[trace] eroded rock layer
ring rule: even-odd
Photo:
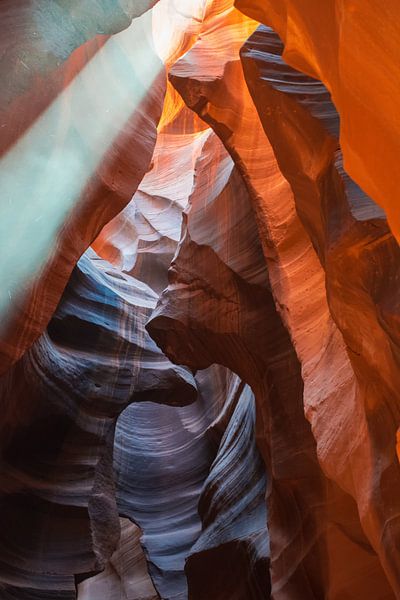
[[[141,530],[133,523],[127,519],[121,519],[121,536],[116,550],[111,557],[104,570],[99,574],[84,580],[78,587],[79,592],[78,596],[79,600],[91,600],[103,598],[110,600],[159,600],[159,596],[148,573],[146,560],[140,544]]]
[[[192,406],[179,410],[162,409],[146,403],[139,407],[131,406],[120,417],[116,435],[115,467],[117,472],[119,511],[139,523],[144,533],[142,540],[149,560],[149,569],[161,597],[183,599],[188,595],[184,569],[185,559],[201,533],[201,523],[196,509],[204,481],[210,471],[224,428],[230,426],[232,414],[228,408],[224,410],[217,428],[220,432],[218,436],[208,434],[208,427],[225,405],[234,407],[237,401],[238,378],[224,369],[211,368],[196,376],[199,398]],[[203,168],[213,167],[219,190],[232,173],[233,163],[216,136],[183,106],[181,114],[165,125],[158,138],[151,171],[147,174],[129,206],[105,228],[96,243],[96,248],[125,270],[148,282],[160,292],[167,284],[167,268],[173,257],[180,234],[182,207],[186,205],[189,195],[205,195],[208,185],[202,176]],[[234,522],[229,527],[232,547],[231,559],[251,564],[238,578],[245,590],[246,573],[251,570],[252,539],[253,529],[248,532]],[[221,565],[226,559],[225,539],[217,539],[204,543],[197,562],[206,569],[207,562],[204,558],[210,550]],[[262,510],[264,493],[263,470],[259,465],[256,451],[254,449],[259,478],[258,489],[261,510],[257,526],[259,535],[266,540],[266,519]],[[234,493],[241,495],[254,488],[255,481],[238,479]],[[250,445],[253,434],[250,405],[246,404],[241,415],[250,419],[247,429]],[[258,558],[265,581],[268,577],[264,554]],[[208,578],[211,584],[204,589],[204,598],[214,593],[212,579]],[[245,250],[244,234],[237,226],[235,232],[241,235],[240,252]],[[133,247],[129,242],[132,229],[137,233],[137,245]],[[178,172],[170,169],[171,153],[175,164],[180,166]],[[234,550],[240,537],[244,550]],[[247,226],[243,214],[239,212],[238,221]],[[246,505],[242,508],[243,518],[247,516]],[[231,458],[239,461],[237,450]],[[185,124],[185,135],[181,133],[182,122]],[[227,502],[233,502],[227,490]],[[222,476],[216,473],[216,481]],[[225,203],[230,200],[227,193]]]
[[[0,51],[3,86],[0,101],[0,184],[4,200],[0,208],[0,250],[2,258],[2,287],[0,291],[0,373],[4,373],[46,328],[76,262],[107,223],[127,205],[149,167],[156,139],[156,130],[163,108],[166,86],[165,65],[183,53],[195,39],[204,8],[202,0],[196,0],[185,6],[166,0],[148,11],[155,1],[98,0],[93,7],[90,3],[38,0],[31,2],[14,2],[5,1],[0,9],[5,22]],[[163,33],[165,14],[170,18],[167,34]]]

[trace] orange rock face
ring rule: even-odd
[[[400,93],[400,80],[398,74],[400,35],[399,17],[400,11],[398,3],[394,0],[382,3],[367,0],[361,3],[354,0],[327,1],[309,0],[236,0],[235,5],[245,13],[270,26],[278,33],[284,44],[284,60],[296,69],[323,81],[330,93],[340,117],[340,141],[343,152],[345,168],[352,178],[377,202],[384,208],[394,235],[400,240],[400,221],[397,197],[399,178],[396,158],[400,152],[400,121],[397,99]]]
[[[327,304],[333,321],[338,329],[336,339],[341,341],[342,350],[331,345],[329,364],[323,370],[336,379],[340,396],[332,403],[334,396],[322,403],[317,391],[327,387],[326,380],[317,385],[314,366],[312,398],[304,397],[305,410],[318,444],[319,459],[326,473],[352,495],[357,502],[361,523],[394,589],[398,590],[398,566],[395,557],[399,534],[397,517],[388,518],[393,509],[393,500],[384,484],[376,486],[371,481],[382,481],[389,472],[392,487],[398,487],[400,473],[395,448],[397,421],[392,412],[397,410],[397,396],[399,369],[397,342],[399,331],[394,321],[389,327],[385,313],[396,310],[399,293],[398,278],[400,255],[398,245],[388,229],[385,216],[377,205],[360,190],[343,169],[341,151],[337,144],[338,118],[327,91],[322,84],[293,70],[280,59],[282,49],[276,35],[266,28],[260,28],[242,48],[242,60],[246,77],[265,130],[274,149],[280,168],[292,187],[297,212],[324,269]],[[334,354],[341,356],[343,368],[333,367]],[[379,448],[379,461],[371,460],[375,448]],[[345,388],[345,362],[349,386]],[[386,298],[379,292],[384,286]],[[376,352],[377,344],[380,348],[379,359]]]

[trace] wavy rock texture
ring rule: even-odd
[[[293,505],[321,506],[321,510],[300,513],[301,528],[294,526],[289,517],[280,519],[270,516],[271,556],[271,572],[274,597],[300,596],[320,597],[326,590],[330,597],[361,596],[373,589],[377,597],[393,597],[381,566],[387,568],[382,558],[382,550],[365,524],[366,511],[373,510],[373,505],[366,509],[365,501],[369,494],[364,491],[369,476],[361,470],[360,478],[366,477],[357,492],[346,479],[343,460],[351,456],[356,460],[357,448],[363,448],[361,441],[367,442],[363,449],[365,458],[371,441],[365,438],[367,418],[363,409],[355,372],[346,352],[346,341],[331,316],[325,292],[325,275],[306,229],[296,213],[296,207],[291,189],[279,170],[270,145],[246,88],[237,55],[223,55],[219,64],[214,61],[212,74],[208,69],[208,57],[216,56],[218,47],[229,38],[229,26],[224,30],[222,22],[220,31],[202,39],[172,68],[171,79],[190,107],[215,129],[232,155],[246,182],[254,204],[275,302],[293,341],[301,367],[304,384],[304,402],[307,414],[315,428],[317,419],[311,418],[317,412],[325,428],[324,439],[317,435],[318,453],[326,473],[340,484],[348,494],[329,482],[318,468],[316,448],[304,418],[300,398],[293,422],[299,447],[315,467],[308,472],[310,483],[297,490]],[[190,347],[197,338],[196,359],[204,355],[204,339],[198,329],[200,302],[196,316],[192,305],[184,310],[180,289],[183,283],[196,290],[195,280],[190,284],[185,274],[188,261],[206,264],[208,260],[188,251],[188,244],[183,244],[176,274],[172,270],[172,285],[155,323],[157,340],[174,360],[185,361],[183,349],[176,354],[177,340],[170,330],[166,319],[170,318],[184,324],[180,329],[194,328],[195,333],[190,332]],[[295,463],[292,458],[296,451],[288,448],[288,461],[294,482],[299,477],[305,485],[306,460]],[[246,381],[253,383],[255,377],[243,373],[245,360],[237,349],[237,356],[229,355],[229,367],[240,371]],[[362,219],[371,216],[371,202],[358,197],[352,202]],[[227,363],[226,349],[222,360],[220,344],[213,342],[212,359]],[[335,463],[335,473],[326,468],[325,456],[329,450]],[[317,112],[326,110],[314,92],[311,102]],[[310,220],[318,227],[315,204],[310,203]],[[264,96],[259,102],[265,107],[266,121],[271,115],[271,109]],[[282,536],[288,539],[284,546],[291,559],[291,569],[287,568],[288,560],[282,550]],[[387,455],[394,457],[394,437],[389,437]],[[200,320],[215,333],[216,325],[210,326],[204,314]],[[272,443],[264,430],[261,446]],[[344,437],[347,423],[347,445],[335,446]],[[192,349],[185,358],[190,365],[195,353]],[[372,207],[372,216],[382,217],[381,212]],[[351,555],[355,563],[350,570],[347,557]],[[275,57],[268,56],[266,61],[275,66]],[[259,398],[262,409],[266,411],[265,398]],[[268,465],[272,453],[263,451]],[[276,514],[283,513],[285,507],[277,505]],[[198,273],[200,268],[197,263],[190,273]],[[286,439],[291,440],[287,423]],[[218,288],[213,278],[211,289]],[[207,269],[205,280],[212,277]],[[280,80],[275,70],[272,78]],[[292,106],[292,120],[297,115]],[[280,411],[274,406],[274,417]],[[358,501],[358,510],[351,497]],[[337,272],[342,268],[337,260]],[[315,498],[310,501],[310,490]],[[278,115],[281,109],[277,101]]]
[[[193,368],[203,368],[214,362],[226,364],[259,388],[263,385],[264,363],[268,361],[269,377],[283,390],[287,382],[289,390],[292,382],[288,376],[292,364],[296,381],[296,360],[287,335],[276,313],[268,287],[266,268],[260,245],[256,243],[257,231],[247,190],[239,174],[218,139],[212,136],[207,142],[207,146],[214,145],[213,151],[199,156],[196,167],[196,185],[193,191],[178,252],[172,264],[170,288],[161,296],[161,303],[149,325],[152,335],[174,360],[188,364]],[[190,593],[203,598],[215,596],[220,598],[237,597],[265,597],[267,593],[266,561],[268,554],[265,547],[259,556],[256,550],[247,555],[240,543],[230,544],[229,532],[218,530],[222,523],[217,518],[214,524],[205,513],[204,518],[205,529],[194,556],[189,559],[187,567]],[[219,554],[214,552],[215,539],[225,544],[226,555],[239,573],[246,574],[235,591],[221,588],[221,579],[203,577],[210,568],[210,556],[215,564]],[[209,479],[214,482],[222,463],[228,468],[229,460],[226,456],[231,438],[227,433],[227,440],[220,446],[220,455]],[[203,500],[204,507],[211,502],[213,516],[224,508],[223,500],[218,506],[219,493],[213,501],[208,491]],[[264,310],[270,308],[273,324],[264,319]],[[284,359],[274,366],[274,357],[283,353]],[[218,152],[223,158],[216,170]],[[204,553],[204,544],[211,544],[211,549]],[[196,584],[202,579],[202,587],[196,592]],[[233,431],[245,425],[232,424]],[[246,243],[249,238],[255,242],[250,246]],[[260,515],[266,510],[259,504]],[[257,526],[256,519],[247,526]],[[233,420],[241,422],[238,413]],[[240,524],[240,503],[237,518]],[[233,485],[232,496],[237,493]],[[284,349],[286,342],[288,359]],[[297,381],[301,392],[301,380]],[[211,195],[210,180],[213,184]]]
[[[161,597],[179,600],[187,598],[187,585],[184,573],[185,558],[200,534],[201,523],[196,509],[204,481],[208,475],[215,453],[215,448],[207,434],[207,429],[223,404],[231,376],[223,369],[214,368],[197,377],[199,395],[195,403],[182,409],[158,406],[150,402],[137,406],[131,405],[121,414],[116,431],[114,464],[117,476],[117,497],[119,512],[137,522],[143,531],[142,543],[149,561],[149,571]]]
[[[235,370],[253,385],[263,414],[258,412],[258,440],[273,474],[269,491],[269,506],[273,515],[281,514],[281,520],[270,518],[271,543],[286,534],[290,540],[303,525],[305,539],[309,536],[308,529],[313,531],[310,521],[315,516],[307,511],[308,504],[314,502],[313,495],[321,495],[317,464],[311,433],[303,415],[302,396],[302,385],[299,366],[288,336],[277,313],[269,290],[261,248],[253,243],[251,251],[257,250],[258,255],[247,255],[248,247],[245,243],[244,255],[236,253],[248,237],[257,240],[257,234],[246,189],[237,172],[233,171],[229,177],[225,176],[226,184],[218,186],[215,199],[209,199],[209,189],[203,186],[203,195],[193,200],[178,253],[172,264],[170,287],[161,297],[161,303],[149,325],[152,335],[175,361],[189,364],[192,368],[204,367],[213,362],[219,362]],[[271,434],[279,448],[288,437],[292,445],[284,456],[280,453],[271,461],[268,456],[272,450]],[[227,230],[235,232],[235,244],[230,243],[231,237],[213,236],[213,224],[225,223]],[[291,576],[304,581],[303,547],[299,544],[299,572]],[[290,558],[284,553],[281,561],[282,577],[290,577],[287,567]],[[208,169],[203,165],[200,170],[206,180]],[[297,489],[300,483],[303,487],[304,499],[301,503],[301,492]],[[288,550],[292,556],[296,548],[294,543]],[[293,456],[299,455],[299,463],[294,463]],[[315,557],[310,561],[315,569]]]
[[[5,413],[3,422],[2,537],[0,580],[4,597],[24,599],[62,597],[83,600],[163,598],[182,600],[188,597],[185,563],[193,545],[202,537],[188,571],[189,582],[208,570],[209,553],[221,565],[228,560],[237,570],[238,597],[249,590],[257,598],[268,590],[268,552],[265,509],[265,471],[254,442],[254,408],[252,395],[228,369],[216,366],[194,376],[183,367],[174,367],[157,348],[143,328],[167,280],[167,271],[180,237],[182,211],[191,195],[205,198],[210,181],[201,176],[202,166],[211,167],[207,177],[214,176],[217,196],[229,180],[229,191],[219,199],[225,207],[238,184],[242,206],[232,230],[240,244],[235,256],[226,237],[220,243],[221,259],[226,259],[233,268],[241,269],[243,257],[247,262],[244,271],[252,281],[266,281],[266,266],[258,264],[259,249],[247,248],[246,235],[254,236],[252,214],[241,180],[217,136],[182,103],[175,104],[176,92],[169,86],[151,167],[129,205],[103,229],[93,245],[99,255],[89,249],[78,263],[47,330],[1,380]],[[199,515],[197,508],[205,480],[211,477],[212,487],[221,486],[221,464],[232,469],[231,482],[222,499],[210,498],[210,482],[202,502],[217,507],[217,514]],[[211,581],[202,596],[228,598],[232,592]],[[230,503],[238,505],[226,523],[224,513]],[[212,234],[218,247],[218,228]],[[123,516],[121,538],[118,515]],[[238,476],[245,468],[247,477]],[[232,443],[238,434],[239,445]]]
[[[173,115],[169,114],[169,101],[173,92],[169,87],[155,148],[150,169],[141,182],[137,191],[125,209],[106,225],[94,242],[93,247],[101,256],[123,271],[136,277],[145,282],[159,294],[166,286],[168,281],[167,272],[179,241],[182,221],[182,212],[187,203],[194,184],[194,165],[211,133],[210,129],[195,115],[184,106],[176,107]]]
[[[399,6],[395,0],[390,0],[382,5],[369,0],[361,4],[353,0],[329,1],[325,2],[298,0],[236,0],[235,4],[242,11],[274,29],[284,42],[284,59],[293,67],[322,81],[331,93],[333,101],[340,115],[340,139],[346,170],[365,191],[384,208],[395,236],[399,239],[400,231],[400,221],[396,198],[399,183],[397,165],[392,158],[399,155],[400,125],[397,109],[397,99],[400,93],[400,84],[398,76],[398,48],[400,41],[400,29],[398,24]]]
[[[399,373],[399,332],[396,324],[385,317],[386,311],[393,314],[399,295],[398,279],[400,256],[398,245],[391,235],[381,209],[359,189],[343,170],[341,153],[337,145],[338,117],[326,89],[322,84],[292,69],[280,58],[283,48],[275,33],[266,28],[260,28],[243,47],[242,56],[246,77],[265,129],[273,146],[280,166],[293,189],[297,212],[311,239],[326,273],[326,285],[330,311],[343,337],[356,384],[352,393],[353,401],[346,394],[347,419],[344,407],[339,412],[337,403],[304,403],[318,443],[319,458],[326,472],[355,498],[364,530],[377,554],[395,593],[399,593],[399,567],[396,556],[399,536],[398,509],[392,493],[399,485],[400,472],[396,452]],[[380,461],[371,458],[378,449]],[[379,358],[376,353],[376,343],[380,349]]]
[[[255,410],[254,397],[250,389],[237,379],[233,387],[235,404],[233,413],[220,443],[217,455],[205,484],[199,503],[199,511],[202,518],[203,530],[200,537],[192,548],[186,566],[190,599],[223,598],[237,599],[244,598],[266,598],[269,594],[268,555],[269,557],[268,539],[265,529],[266,525],[265,492],[265,468],[255,443]],[[218,440],[218,422],[211,426]]]
[[[42,333],[57,305],[61,294],[75,263],[106,223],[127,204],[149,165],[156,138],[156,126],[160,117],[165,89],[165,74],[163,64],[155,51],[152,40],[152,16],[150,12],[133,21],[131,27],[106,42],[94,54],[93,45],[80,47],[58,70],[49,74],[45,81],[36,83],[8,109],[4,117],[5,124],[0,167],[0,178],[4,201],[1,208],[1,246],[3,283],[0,301],[1,320],[0,367],[2,373]],[[14,264],[19,251],[27,258],[23,263]]]
[[[102,569],[118,541],[119,527],[112,463],[114,430],[118,415],[131,402],[151,400],[155,402],[174,404],[188,403],[196,398],[196,385],[191,373],[183,368],[174,366],[163,356],[145,331],[144,326],[157,300],[157,296],[148,286],[118,271],[91,251],[83,256],[76,268],[47,331],[1,381],[1,390],[4,409],[2,424],[2,519],[1,579],[4,586],[31,587],[49,594],[69,589],[70,598],[75,586],[73,576]]]
[[[119,420],[116,435],[115,467],[117,474],[118,502],[120,513],[128,516],[140,525],[144,534],[142,541],[148,557],[150,573],[162,598],[187,599],[187,584],[184,572],[185,560],[200,534],[201,524],[197,507],[204,482],[210,471],[215,481],[219,481],[222,474],[211,466],[225,428],[230,427],[237,431],[237,416],[232,416],[242,388],[237,377],[220,367],[208,369],[196,376],[199,398],[192,406],[180,409],[161,408],[148,403],[126,409]],[[210,182],[200,174],[212,167],[218,190],[231,175],[233,163],[217,138],[188,108],[181,107],[180,112],[162,116],[163,127],[158,136],[151,170],[143,180],[130,205],[105,227],[95,243],[96,249],[120,268],[147,282],[156,290],[161,291],[167,284],[167,269],[173,257],[180,234],[183,207],[187,205],[189,196],[206,194]],[[239,572],[237,582],[243,592],[262,576],[254,573],[253,564],[263,573],[266,590],[268,575],[265,548],[259,548],[261,542],[251,542],[256,532],[267,541],[265,511],[263,497],[265,493],[264,470],[254,446],[252,408],[247,393],[240,416],[248,424],[241,435],[242,445],[230,452],[230,460],[235,463],[247,449],[255,461],[248,478],[238,478],[231,491],[226,491],[225,502],[233,503],[235,495],[250,495],[241,502],[237,518],[225,523],[225,531],[220,536],[218,526],[211,540],[206,535],[196,555],[196,572],[203,575],[208,584],[203,586],[203,597],[229,597],[230,592],[213,587],[214,577],[210,578],[207,557],[211,551],[218,563],[236,564]],[[243,523],[251,511],[259,516],[254,524],[246,528]],[[211,430],[220,432],[212,434],[207,429],[225,405],[226,409]],[[247,252],[244,239],[246,229],[241,235],[240,252]],[[246,228],[246,211],[238,217]],[[189,595],[193,595],[189,575]],[[131,241],[135,234],[137,243],[133,246]],[[258,498],[258,512],[253,512]],[[208,525],[212,524],[213,518],[208,517]],[[165,112],[169,110],[167,97]],[[250,263],[254,252],[250,249]],[[230,200],[226,194],[225,204]]]

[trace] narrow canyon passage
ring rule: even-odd
[[[390,1],[377,12],[374,2],[275,0],[5,0],[0,6],[0,114],[0,405],[0,600],[388,600],[400,598],[400,259],[396,197],[398,170],[393,159],[399,146],[400,128],[392,104],[400,95],[400,83],[393,73],[400,61],[399,8]],[[381,73],[365,48],[376,49]]]

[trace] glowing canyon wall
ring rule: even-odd
[[[396,202],[398,131],[396,67],[400,57],[396,7],[390,3],[321,2],[294,0],[100,0],[94,3],[40,0],[13,3],[6,0],[0,8],[4,20],[0,64],[4,85],[0,92],[0,275],[0,452],[0,600],[387,600],[400,597],[400,402],[400,259]]]

